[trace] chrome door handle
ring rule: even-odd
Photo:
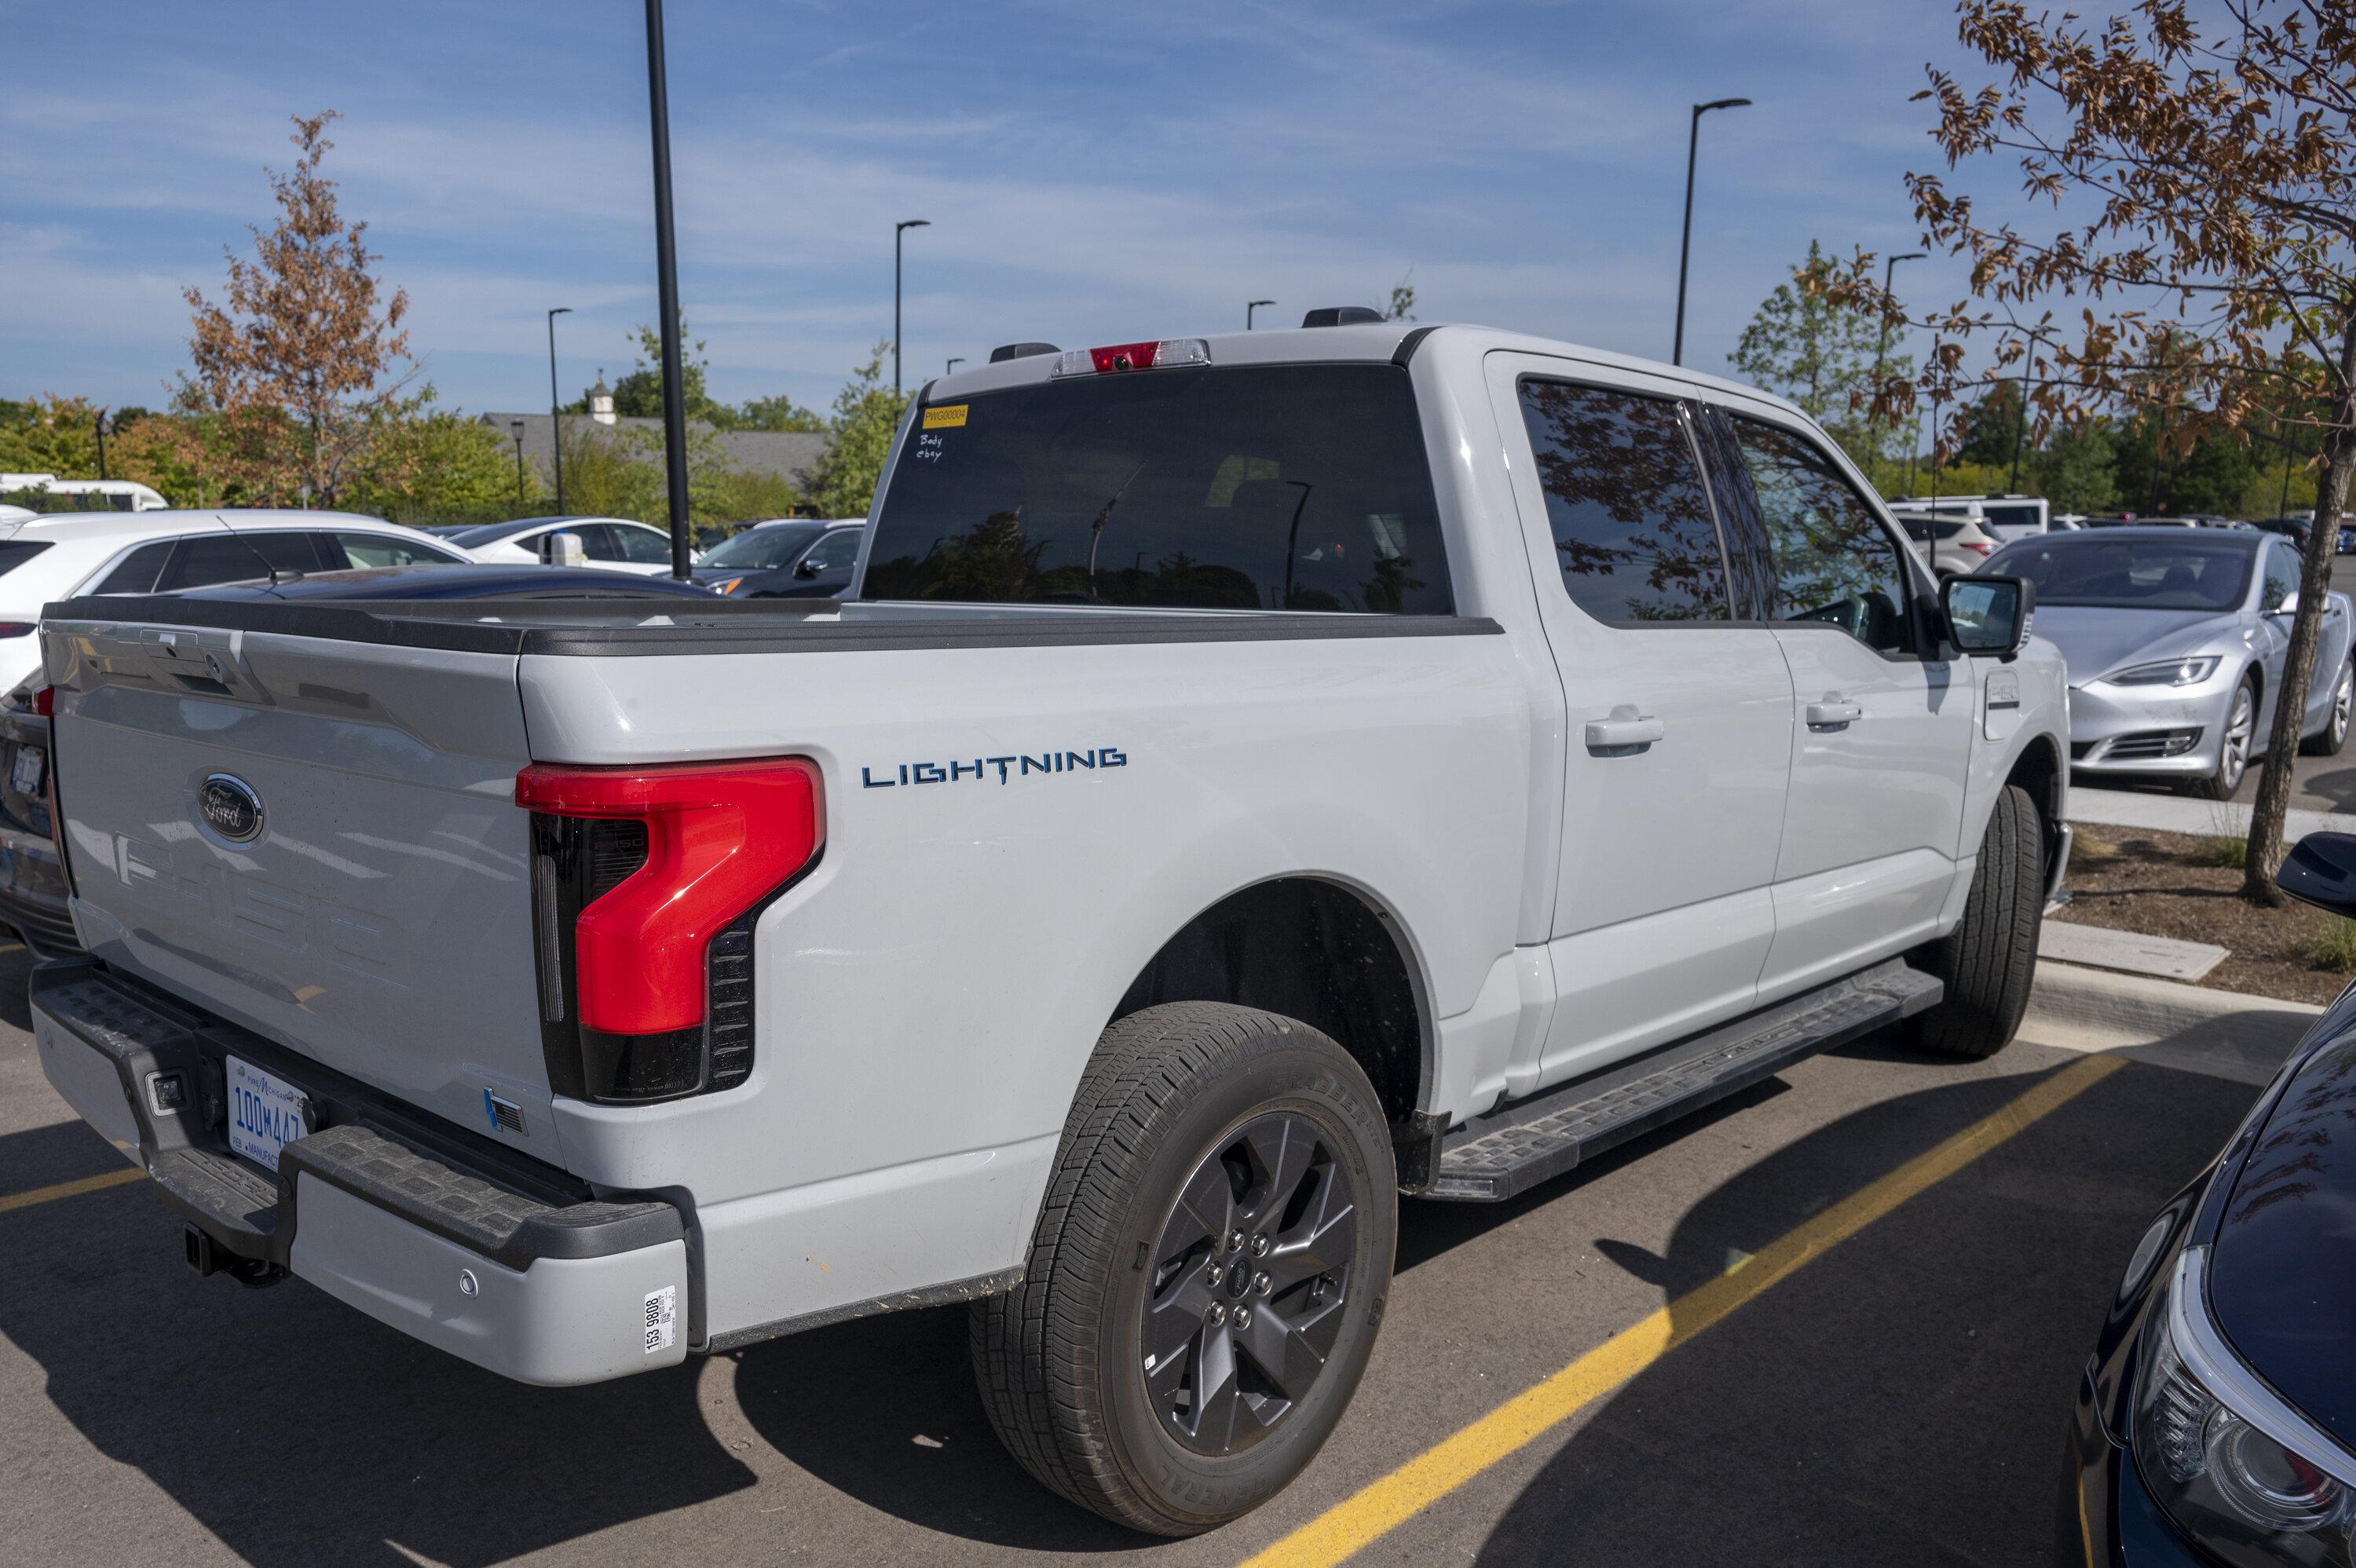
[[[1806,704],[1805,721],[1810,728],[1840,726],[1861,720],[1864,716],[1862,705],[1836,699]]]
[[[1614,709],[1609,718],[1586,722],[1584,729],[1585,746],[1591,752],[1618,752],[1644,748],[1663,740],[1665,727],[1657,717],[1642,715],[1633,707],[1623,706]]]

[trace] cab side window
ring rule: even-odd
[[[811,576],[847,575],[855,562],[860,546],[862,530],[847,528],[833,531],[826,535],[809,551],[798,564]]]
[[[671,559],[669,537],[648,528],[609,525],[607,529],[619,551],[618,559],[634,563],[651,564],[668,564]]]
[[[1906,653],[1914,646],[1910,587],[1895,540],[1830,456],[1802,435],[1762,422],[1735,416],[1730,421],[1755,500],[1772,568],[1766,618],[1777,622],[1820,622],[1836,625],[1885,655]]]
[[[1565,588],[1580,608],[1606,624],[1635,625],[1730,620],[1723,558],[1707,490],[1676,402],[1628,392],[1540,379],[1524,379],[1518,390]]]

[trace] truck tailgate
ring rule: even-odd
[[[557,1161],[530,944],[528,815],[512,804],[515,774],[530,761],[512,655],[374,645],[250,631],[67,621],[44,628],[55,706],[56,776],[80,932],[95,955],[335,1069],[467,1126]],[[486,1091],[514,1104],[520,1115],[494,1115]]]

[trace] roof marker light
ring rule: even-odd
[[[1129,370],[1191,365],[1208,365],[1211,361],[1206,339],[1188,338],[1132,343],[1063,351],[1059,356],[1053,373],[1057,378],[1073,375],[1113,373]]]

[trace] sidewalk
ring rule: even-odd
[[[2068,793],[2067,818],[2074,824],[2112,826],[2205,837],[2246,837],[2253,811],[2249,805],[2228,802],[2214,802],[2166,795],[2072,786]],[[2284,837],[2288,843],[2318,830],[2356,834],[2356,814],[2298,809],[2287,811]]]

